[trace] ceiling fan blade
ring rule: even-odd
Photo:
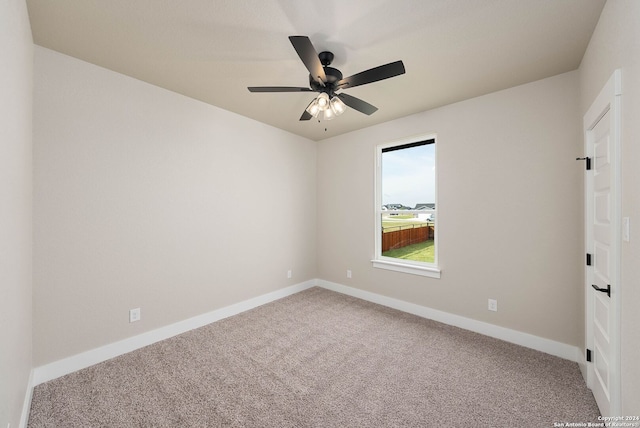
[[[337,82],[335,86],[339,89],[345,89],[378,81],[397,76],[405,73],[405,69],[402,60],[394,62],[376,67],[356,74],[345,78]]]
[[[310,106],[317,100],[314,98],[305,109],[299,120],[301,121],[305,121],[309,120],[314,117],[308,112],[309,106]]]
[[[267,87],[248,87],[249,92],[312,92],[313,90],[309,88],[301,87],[286,87],[271,86]]]
[[[365,114],[370,115],[377,111],[378,108],[356,97],[351,96],[347,94],[342,93],[335,95],[344,102],[347,106],[352,108]]]
[[[319,59],[318,54],[307,36],[289,36],[289,39],[300,58],[310,73],[314,80],[323,86],[326,81],[326,77],[323,66]]]
[[[307,121],[313,118],[313,116],[305,110],[299,120],[302,121]]]

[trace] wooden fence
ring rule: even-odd
[[[390,231],[382,233],[382,252],[400,248],[410,245],[420,243],[434,238],[434,227],[433,223],[428,225],[418,225],[407,228],[402,228],[398,230]]]

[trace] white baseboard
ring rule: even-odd
[[[34,374],[34,370],[32,369],[29,377],[24,399],[19,426],[21,428],[27,428],[30,411],[31,404],[34,384],[33,385]]]
[[[234,315],[313,287],[317,283],[314,279],[253,298],[182,321],[126,339],[94,349],[38,367],[33,370],[33,377],[30,389],[40,384],[93,365],[157,342]]]
[[[336,283],[319,279],[317,285],[324,288],[385,306],[422,317],[475,332],[546,353],[579,363],[582,361],[582,355],[578,347],[547,339],[480,321],[426,307]]]
[[[422,317],[458,327],[540,351],[579,363],[583,363],[582,354],[577,347],[506,328],[441,311],[321,279],[313,279],[207,313],[129,338],[50,363],[33,369],[23,411],[22,420],[26,426],[33,387],[40,384],[157,342],[234,315],[313,287],[317,286],[406,312]]]

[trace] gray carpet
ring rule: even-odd
[[[597,422],[598,409],[581,376],[576,363],[319,288],[314,288],[155,344],[35,387],[28,427],[382,427],[552,427],[555,422]]]

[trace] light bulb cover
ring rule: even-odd
[[[310,103],[311,104],[307,107],[306,111],[315,118],[317,117],[320,111],[317,98]]]
[[[336,117],[342,114],[346,110],[346,106],[341,99],[336,96],[335,96],[331,99],[330,103],[332,109]]]
[[[330,107],[330,102],[328,94],[324,93],[322,93],[316,98],[318,106],[321,111],[324,111]]]
[[[328,109],[324,110],[324,117],[323,115],[324,120],[331,120],[335,118],[337,116],[332,108],[326,108]]]

